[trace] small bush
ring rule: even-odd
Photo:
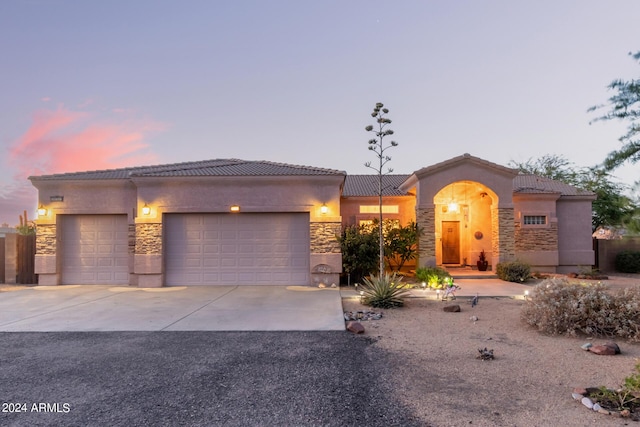
[[[443,288],[444,285],[451,276],[447,271],[441,268],[437,267],[421,267],[416,270],[416,278],[421,282],[425,282],[429,288],[438,289]]]
[[[530,265],[520,261],[513,261],[511,262],[498,263],[496,270],[497,275],[501,280],[513,282],[523,282],[530,278]]]
[[[640,273],[640,252],[627,250],[622,252],[618,253],[615,259],[615,267],[617,271],[624,273]]]
[[[404,305],[404,297],[408,294],[409,290],[403,286],[401,282],[403,278],[393,274],[386,273],[381,276],[376,276],[372,274],[370,278],[364,278],[362,287],[364,293],[362,302],[367,305],[378,308],[385,308],[400,307]]]
[[[580,333],[593,336],[618,337],[632,341],[640,341],[640,288],[626,288],[614,295],[606,291],[606,286],[600,283],[594,284],[571,284],[566,279],[552,278],[543,281],[533,289],[521,313],[521,318],[530,325],[547,334],[565,334],[574,336]]]

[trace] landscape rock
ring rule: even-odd
[[[476,316],[472,316],[471,315],[470,320],[474,322],[478,321],[478,317]]]
[[[581,403],[588,408],[591,409],[593,408],[593,402],[588,397],[584,397],[581,399]]]
[[[577,393],[573,392],[575,393],[572,393],[572,398],[575,400],[581,401],[584,396],[584,395]]]
[[[603,345],[612,348],[615,350],[615,354],[620,354],[621,352],[621,351],[618,345],[614,342],[607,342]]]
[[[588,391],[584,388],[576,387],[575,389],[574,387],[573,393],[579,394],[583,396],[587,395]]]
[[[443,311],[446,312],[460,312],[461,310],[461,309],[460,305],[456,304],[452,305],[448,305],[444,307],[443,306]]]
[[[360,322],[351,321],[347,323],[346,328],[349,331],[356,334],[362,334],[366,331],[364,327]]]
[[[600,409],[604,409],[597,403],[594,403],[592,409],[597,412],[599,412]]]
[[[586,343],[581,346],[581,348],[582,350],[589,351],[589,349],[594,345],[591,343]]]
[[[600,355],[613,355],[620,354],[621,352],[618,345],[612,342],[607,342],[606,344],[593,346],[588,349],[592,353]]]

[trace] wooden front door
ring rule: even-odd
[[[442,264],[460,264],[460,240],[459,221],[442,221]]]

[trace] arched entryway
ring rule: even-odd
[[[515,253],[513,190],[513,180],[518,171],[467,154],[421,169],[410,176],[401,186],[402,191],[416,195],[416,222],[422,231],[419,241],[418,267],[443,265],[443,255],[446,250],[446,264],[463,264],[465,260],[470,265],[475,265],[480,251],[484,250],[491,266],[495,267],[497,263],[514,259]],[[443,234],[451,231],[459,236],[447,236],[446,248],[442,242]]]
[[[454,182],[445,186],[434,196],[435,216],[435,235],[436,265],[471,265],[475,265],[481,251],[485,251],[487,258],[491,260],[493,230],[491,210],[493,206],[497,204],[497,196],[491,189],[480,183],[466,180]]]

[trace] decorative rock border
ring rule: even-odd
[[[597,389],[593,389],[575,388],[572,393],[572,398],[580,403],[587,408],[595,412],[606,415],[610,415],[615,417],[630,418],[631,414],[629,410],[616,411],[612,411],[602,408],[597,402],[593,402],[588,396],[591,390],[595,391]]]
[[[378,313],[371,311],[356,311],[358,312],[344,311],[344,317],[345,321],[361,321],[380,320],[383,316],[382,312]]]

